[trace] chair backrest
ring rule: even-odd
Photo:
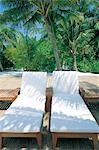
[[[45,95],[47,80],[47,73],[45,72],[23,72],[22,76],[22,80],[20,94],[23,95],[27,97],[31,97],[35,95],[39,95],[37,94],[41,95]]]
[[[79,92],[79,86],[78,77],[78,73],[75,71],[54,71],[53,74],[53,91],[55,95],[55,93],[57,94],[62,93],[66,94],[64,93],[69,94],[78,94]]]

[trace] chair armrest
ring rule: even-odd
[[[46,99],[45,108],[45,112],[50,112],[51,110],[51,104],[53,92],[52,88],[50,87],[51,88],[47,88],[46,91]]]
[[[20,94],[20,88],[16,88],[15,90],[18,95]]]
[[[85,91],[81,86],[79,89],[79,93],[84,99]]]

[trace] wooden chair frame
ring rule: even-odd
[[[51,132],[52,138],[52,149],[55,150],[56,149],[57,139],[60,138],[91,138],[93,141],[93,150],[97,150],[96,146],[98,139],[98,135],[99,133],[88,133],[90,132],[86,133],[88,132],[82,132],[84,133],[78,132],[79,133],[75,132],[76,133],[70,132]],[[48,98],[48,105],[47,103],[50,113],[50,118],[51,116],[51,109],[52,99],[52,95],[53,91],[51,87],[50,92],[48,90],[48,96],[47,94]],[[79,94],[82,96],[80,92],[80,91],[79,89]],[[86,103],[85,104],[86,106]],[[50,127],[50,124],[49,125]]]
[[[58,132],[60,133],[56,132],[52,132],[52,149],[55,150],[57,142],[57,139],[60,138],[92,138],[93,142],[93,150],[97,150],[96,148],[97,140],[98,142],[98,137],[97,133],[82,133],[78,132],[80,133],[66,132],[68,133],[64,132]]]
[[[15,137],[28,138],[36,138],[38,146],[38,149],[41,150],[42,146],[42,137],[40,132],[34,132],[36,133],[32,132],[23,133],[21,132],[0,132],[0,150],[2,149],[3,145],[3,138],[6,137]]]
[[[0,150],[2,149],[3,145],[3,138],[6,137],[18,137],[25,138],[23,137],[28,138],[36,138],[39,150],[41,150],[42,146],[42,136],[41,132],[35,132],[37,133],[31,132],[27,133],[17,132],[0,132]],[[52,89],[47,89],[46,92],[46,96],[48,99],[47,101],[46,99],[45,108],[45,112],[49,112],[51,106],[49,105],[51,105],[50,101],[52,96]],[[48,126],[48,131],[49,129],[49,124]]]

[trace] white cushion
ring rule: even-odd
[[[25,107],[23,111],[23,108],[22,110],[19,108],[20,109],[16,108],[15,108],[11,111],[10,109],[9,113],[7,113],[3,116],[0,118],[0,132],[22,132],[20,133],[25,132],[39,132],[40,130],[43,114],[43,112],[42,111],[38,111],[34,109],[26,108]]]
[[[51,132],[57,131],[58,132],[94,132],[99,133],[99,127],[96,122],[94,118],[84,102],[80,95],[63,95],[59,96],[53,96],[52,103],[51,123]]]
[[[79,92],[79,88],[78,77],[78,73],[75,71],[54,71],[53,74],[53,92],[56,93],[60,93],[60,92],[64,93],[73,94],[78,94]]]
[[[39,96],[35,95],[33,95],[35,96],[30,98],[29,96],[29,98],[24,96],[19,95],[16,99],[10,106],[8,110],[7,109],[5,113],[9,113],[7,112],[11,110],[9,109],[13,110],[11,109],[15,108],[19,109],[20,107],[21,111],[25,108],[31,108],[32,110],[32,108],[37,110],[44,111],[45,107],[46,96],[41,96],[37,95]]]
[[[16,99],[11,105],[5,113],[3,117],[0,118],[0,132],[39,132],[41,127],[42,119],[45,108],[45,103],[46,99],[45,95],[47,78],[47,73],[41,72],[24,72],[22,77],[22,81],[21,92],[19,96]]]
[[[24,97],[23,98],[20,94],[17,98],[6,111],[3,117],[0,118],[0,132],[31,132],[39,132],[40,130],[42,119],[45,107],[45,96],[39,97],[39,96],[37,97],[35,96],[31,98]]]
[[[54,94],[52,100],[51,119],[51,132],[66,132],[66,133],[70,132],[77,133],[75,132],[85,133],[83,132],[90,133],[99,133],[99,127],[96,122],[96,121],[87,107],[79,93],[78,79],[77,72],[73,71],[56,71],[54,72],[53,73],[54,79],[53,84],[53,88]]]
[[[47,73],[45,72],[23,72],[22,79],[22,81],[20,93],[21,95],[25,95],[29,97],[31,97],[35,95],[42,94],[40,95],[45,95],[46,88],[47,82]]]

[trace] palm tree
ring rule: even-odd
[[[17,32],[12,28],[10,28],[4,25],[0,25],[0,70],[3,71],[4,70],[3,65],[5,61],[8,61],[6,60],[2,60],[5,58],[6,59],[4,55],[5,55],[6,44],[7,45],[9,43],[13,45],[15,48],[16,42],[15,41],[16,37],[15,33]]]
[[[77,60],[76,62],[77,51],[78,41],[77,43],[80,33],[80,26],[82,23],[82,22],[84,19],[83,13],[79,13],[78,11],[74,12],[72,11],[68,13],[65,19],[64,18],[60,20],[59,26],[58,29],[58,33],[60,36],[62,40],[63,45],[64,49],[65,49],[63,53],[66,54],[66,48],[68,52],[72,54],[73,62],[73,70],[77,70]]]
[[[63,12],[67,12],[66,6],[70,6],[67,8],[69,9],[71,4],[73,3],[77,1],[78,0],[70,0],[72,1],[64,0],[13,0],[15,1],[9,0],[2,0],[2,3],[6,6],[10,7],[10,9],[8,9],[2,14],[1,15],[1,21],[6,22],[4,21],[9,22],[13,21],[14,23],[18,23],[23,21],[24,26],[25,25],[28,25],[29,27],[38,22],[43,23],[44,26],[48,34],[48,36],[50,40],[54,53],[55,61],[56,61],[56,65],[58,70],[61,70],[61,63],[59,57],[59,51],[57,46],[57,42],[54,30],[53,22],[52,21],[52,17],[56,17],[55,19],[57,18],[56,13],[60,17]]]
[[[5,40],[6,42],[7,44],[7,42],[13,44],[11,45],[16,46],[16,34],[19,34],[18,31],[17,32],[14,28],[8,27],[5,25],[0,25],[0,39],[2,39],[2,43],[4,43]],[[20,32],[20,34],[21,34],[21,33]]]
[[[36,40],[33,38],[29,38],[29,37],[24,35],[20,32],[13,28],[2,25],[0,27],[0,47],[1,45],[0,53],[1,57],[0,57],[1,59],[2,58],[4,52],[6,58],[13,63],[14,66],[18,68],[19,67],[20,69],[20,67],[24,69],[32,69],[31,62],[33,62],[33,58],[36,50]],[[2,61],[0,58],[0,70],[2,70],[3,72]]]
[[[18,36],[16,36],[16,46],[13,45],[9,43],[6,48],[6,55],[8,59],[9,57],[9,60],[13,63],[14,67],[19,69],[22,68],[25,70],[31,70],[35,69],[35,64],[33,62],[35,57],[36,45],[35,47],[36,43],[36,40],[34,38],[30,38],[25,36],[21,34]]]
[[[78,53],[82,54],[83,53],[87,53],[84,51],[89,51],[90,48],[88,47],[91,47],[92,39],[95,39],[96,43],[97,43],[97,41],[94,37],[94,29],[95,22],[97,19],[97,17],[98,15],[95,16],[95,9],[97,10],[95,5],[94,0],[90,1],[85,1],[81,0],[77,2],[80,4],[75,6],[74,5],[75,11],[74,13],[73,9],[68,13],[67,13],[66,17],[61,19],[58,28],[57,26],[58,32],[58,36],[61,40],[62,45],[65,50],[65,51],[62,52],[66,55],[66,49],[70,52],[71,52],[73,60],[73,69],[76,70],[77,70],[77,62],[76,58]],[[90,2],[93,2],[94,9],[92,15],[92,9],[89,13],[88,7],[93,4]],[[95,46],[99,44],[95,44],[94,44]],[[97,37],[98,33],[97,35],[95,37]]]

